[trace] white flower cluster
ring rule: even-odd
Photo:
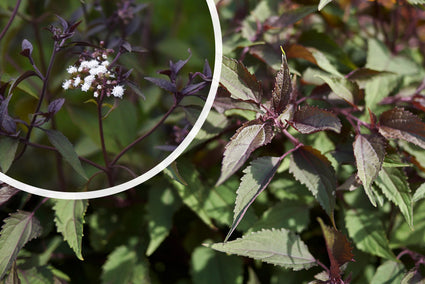
[[[65,90],[79,88],[84,92],[93,91],[94,97],[98,97],[103,91],[103,94],[109,97],[111,95],[118,98],[122,98],[125,90],[123,86],[118,84],[118,82],[114,73],[107,69],[110,63],[108,60],[108,51],[101,51],[97,50],[92,54],[95,59],[85,60],[80,60],[78,65],[72,65],[67,68],[67,72],[72,75],[71,79],[65,80],[61,86]]]

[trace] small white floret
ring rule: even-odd
[[[63,82],[62,87],[64,90],[70,89],[69,88],[72,82],[70,81],[72,80],[67,80]]]
[[[78,71],[77,67],[76,67],[72,65],[71,67],[70,65],[67,69],[67,71],[70,75],[71,74],[78,72]]]
[[[118,85],[114,87],[112,91],[112,95],[115,97],[122,98],[123,94],[124,94],[124,90],[123,86],[119,85]]]

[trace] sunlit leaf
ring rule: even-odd
[[[375,196],[373,194],[371,187],[372,184],[381,169],[385,155],[385,142],[383,138],[379,136],[375,135],[357,135],[354,143],[353,144],[354,154],[356,159],[357,171],[357,175],[361,181],[363,185],[365,191],[371,203],[376,206]]]
[[[55,130],[47,129],[42,129],[47,135],[50,142],[59,152],[63,157],[72,167],[79,174],[86,179],[88,179],[79,159],[79,158],[75,151],[73,146],[69,140],[60,132]]]
[[[233,222],[229,232],[225,239],[226,242],[244,216],[249,207],[263,190],[267,187],[277,170],[281,162],[281,159],[277,157],[260,157],[252,162],[244,171],[245,175],[242,177],[240,185],[237,191],[237,196],[235,204]]]
[[[276,230],[275,228],[271,230],[263,230],[258,232],[254,232],[246,235],[233,241],[222,243],[217,243],[206,246],[222,252],[253,258],[268,263],[281,266],[295,270],[308,269],[316,264],[316,260],[310,253],[307,247],[297,235],[285,229]]]
[[[250,74],[246,67],[242,63],[230,58],[223,57],[223,62],[220,81],[221,85],[226,88],[229,93],[230,93],[232,98],[241,100],[246,101],[251,101],[257,103],[261,101],[262,94],[262,90],[261,85],[256,79],[255,75]]]
[[[335,195],[336,183],[335,171],[328,159],[315,149],[309,146],[302,146],[292,153],[291,158],[291,162],[288,170],[293,174],[295,178],[307,187],[313,195],[319,202],[322,207],[330,217],[333,223],[334,221]]]
[[[421,119],[412,113],[401,108],[395,108],[393,109],[382,113],[379,119],[379,130],[381,134],[387,138],[391,138],[402,139],[417,145],[425,149],[425,123],[421,121]]]
[[[318,10],[321,11],[325,6],[331,2],[333,1],[331,0],[320,0],[318,7]]]
[[[191,259],[191,271],[192,279],[194,284],[215,284],[219,283],[228,284],[243,284],[243,263],[241,258],[234,256],[225,255],[205,247],[199,247],[194,250]]]
[[[334,76],[320,75],[316,75],[321,79],[326,82],[335,94],[347,102],[351,105],[355,107],[360,95],[359,94],[359,87],[357,83],[349,80],[343,77]]]
[[[237,131],[226,146],[222,163],[221,175],[217,182],[217,186],[223,182],[236,172],[246,161],[254,150],[271,142],[274,134],[271,122],[262,122],[258,120],[254,120],[244,124]]]
[[[380,187],[384,195],[398,207],[406,220],[412,231],[413,229],[413,208],[409,185],[407,179],[407,177],[401,168],[391,168],[383,167],[378,176],[376,180],[376,184]]]
[[[306,106],[308,105],[302,107],[294,113],[293,120],[290,124],[297,130],[301,133],[306,134],[314,133],[314,132],[326,130],[331,130],[340,133],[342,125],[340,121],[336,115],[328,111],[312,106]]]
[[[378,267],[370,283],[383,284],[396,283],[400,283],[403,278],[403,276],[406,271],[403,264],[399,261],[387,260]]]
[[[356,209],[347,211],[345,217],[346,228],[347,228],[349,235],[356,247],[364,252],[384,258],[396,261],[396,257],[390,249],[387,237],[386,236],[384,228],[379,218],[376,217],[376,213],[360,209]]]
[[[81,260],[83,260],[82,253],[82,242],[83,232],[84,218],[88,205],[88,200],[56,200],[53,208],[55,212],[55,219],[54,219],[57,229],[63,236],[64,240],[66,240],[71,248],[73,249],[77,257]]]
[[[17,211],[16,213],[12,213],[8,218],[4,219],[4,223],[2,227],[0,239],[0,279],[2,279],[6,273],[11,267],[13,263],[16,259],[19,252],[27,242],[41,235],[42,228],[39,221],[35,218],[33,213],[22,211]]]
[[[422,184],[422,185],[417,188],[412,198],[412,202],[415,203],[424,198],[425,198],[425,183]]]
[[[352,252],[352,248],[349,242],[344,234],[338,231],[332,227],[326,226],[320,218],[318,218],[324,237],[326,244],[327,250],[331,265],[330,266],[330,275],[331,279],[336,279],[341,278],[340,273],[341,275],[340,266],[348,262],[354,261]]]

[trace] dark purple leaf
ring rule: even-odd
[[[145,77],[145,79],[153,83],[163,89],[168,91],[172,93],[176,93],[177,91],[176,85],[167,80],[159,78],[149,77]]]
[[[281,14],[279,17],[273,17],[269,18],[266,22],[266,24],[273,27],[274,28],[285,28],[293,24],[307,16],[317,11],[317,6],[315,5],[311,5],[313,6],[307,6],[301,7],[297,9],[290,10]]]
[[[16,133],[16,124],[13,119],[13,118],[9,116],[8,111],[8,106],[11,96],[9,96],[5,100],[4,99],[0,105],[0,125],[2,129],[6,132],[11,134]]]
[[[128,52],[132,52],[132,47],[130,43],[126,41],[124,41],[123,43],[122,41],[121,48]]]
[[[233,136],[230,141],[226,146],[222,163],[221,175],[216,185],[221,184],[237,171],[246,161],[254,150],[271,142],[274,136],[273,126],[272,122],[268,121],[264,122],[259,120],[253,120],[242,125]]]
[[[65,99],[64,98],[60,98],[51,102],[48,107],[48,113],[52,116],[58,112],[62,107],[65,101]]]
[[[379,131],[383,136],[387,138],[391,138],[402,139],[417,145],[425,149],[425,123],[418,117],[410,112],[405,110],[402,108],[395,108],[381,114],[378,127]]]
[[[244,65],[240,62],[236,60],[225,57],[223,57],[223,61],[221,74],[220,83],[230,93],[232,98],[237,100],[250,101],[258,104],[261,102],[262,94],[262,88],[260,82],[257,81],[255,75],[251,74]]]
[[[189,56],[188,57],[186,60],[180,60],[175,63],[174,64],[171,60],[170,63],[170,69],[172,73],[172,75],[177,76],[177,75],[179,72],[190,59],[192,55],[191,51],[192,50],[188,49]],[[176,78],[175,76],[174,79]]]
[[[190,84],[183,88],[181,92],[183,96],[184,95],[191,95],[195,94],[210,84],[206,82],[199,82],[201,83],[191,84]]]
[[[208,60],[205,60],[204,68],[203,69],[203,73],[205,77],[204,80],[207,79],[211,79],[212,77],[212,71],[208,62]]]
[[[330,261],[330,279],[337,280],[341,281],[341,272],[340,267],[348,262],[354,261],[354,256],[352,253],[352,248],[346,236],[332,227],[326,226],[320,218],[318,218],[323,234],[326,244],[328,254]],[[331,283],[342,283],[337,281]]]
[[[4,183],[1,183],[0,186],[0,206],[4,204],[6,202],[12,197],[19,192],[19,190]]]
[[[69,25],[69,23],[64,19],[58,15],[55,16],[58,18],[59,22],[61,25],[63,29],[63,31],[66,31],[68,29]]]
[[[342,125],[340,121],[336,115],[330,112],[318,108],[313,106],[304,106],[297,110],[294,115],[293,121],[289,122],[295,129],[304,134],[308,134],[320,131],[327,130],[331,130],[340,133]]]
[[[363,81],[370,80],[378,76],[393,74],[395,73],[384,71],[379,71],[367,68],[359,68],[347,75],[347,77],[348,79],[353,80]]]
[[[292,84],[289,70],[285,54],[282,54],[282,63],[281,68],[276,75],[275,80],[274,88],[272,92],[272,99],[274,111],[279,114],[283,111],[289,102],[292,91]]]

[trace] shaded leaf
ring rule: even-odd
[[[405,272],[405,269],[403,263],[399,262],[399,261],[387,260],[378,267],[371,281],[371,283],[382,284],[401,283],[401,281]]]
[[[226,146],[222,163],[221,174],[217,182],[217,185],[221,184],[238,170],[246,161],[254,150],[271,142],[274,136],[274,132],[272,127],[272,123],[268,121],[264,122],[257,120],[250,121],[242,125],[233,136],[230,141]]]
[[[412,231],[413,229],[413,208],[409,185],[407,179],[407,177],[401,168],[391,168],[383,167],[378,176],[376,180],[376,184],[380,187],[384,195],[398,207],[406,220]]]
[[[102,273],[101,275],[102,283],[108,284],[133,283],[151,283],[150,281],[148,263],[147,261],[139,260],[138,254],[134,245],[122,245],[117,247],[109,254],[107,259],[102,268]]]
[[[320,218],[318,218],[323,234],[326,244],[327,250],[331,265],[330,266],[330,279],[341,279],[340,273],[341,275],[340,266],[348,262],[354,261],[352,252],[352,248],[349,242],[344,234],[338,231],[332,227],[326,226]]]
[[[168,235],[172,225],[172,216],[181,205],[181,203],[174,191],[162,185],[154,188],[149,191],[149,198],[146,206],[147,214],[146,218],[148,221],[148,227],[150,239],[146,252],[146,256],[150,256],[159,246]]]
[[[348,79],[352,80],[363,81],[369,81],[374,78],[381,76],[389,75],[394,74],[394,73],[386,71],[381,71],[375,70],[368,68],[359,68],[351,72],[347,75]]]
[[[388,241],[382,224],[379,218],[377,218],[375,213],[373,212],[361,209],[357,209],[355,210],[348,210],[345,216],[346,227],[351,238],[358,249],[370,254],[396,261],[396,257],[390,249]]]
[[[274,111],[279,114],[283,111],[289,102],[292,91],[292,84],[288,65],[284,51],[282,57],[282,64],[280,69],[276,75],[275,79],[274,88],[272,92],[272,100]]]
[[[319,202],[322,207],[330,217],[334,224],[334,214],[335,200],[336,182],[335,171],[328,159],[315,149],[309,146],[302,146],[292,153],[289,171],[293,174],[295,178],[307,187],[313,195]]]
[[[88,205],[88,200],[56,200],[53,208],[55,212],[55,219],[54,219],[57,229],[63,236],[64,240],[66,240],[71,248],[73,249],[77,257],[81,260],[83,260],[82,253],[82,244],[83,230],[84,218]]]
[[[230,93],[223,87],[219,87],[215,98],[213,106],[218,112],[223,113],[227,110],[234,109],[238,109],[251,111],[259,113],[261,111],[260,107],[255,104],[248,102],[234,99],[230,97]]]
[[[415,230],[411,231],[409,225],[405,220],[405,218],[400,215],[396,216],[396,221],[394,222],[394,226],[390,236],[390,243],[391,247],[398,248],[404,248],[407,246],[415,246],[424,247],[425,241],[425,201],[421,201],[414,205],[414,213],[413,211]]]
[[[310,268],[316,264],[316,260],[310,253],[307,247],[297,235],[285,229],[276,230],[275,228],[271,230],[263,230],[258,232],[254,232],[232,241],[224,243],[216,243],[207,246],[213,249],[230,254],[235,254],[252,258],[268,263],[285,267],[297,270]]]
[[[73,146],[69,140],[60,132],[55,130],[46,129],[42,129],[47,135],[50,142],[60,153],[64,158],[72,167],[76,172],[86,179],[88,179],[83,168],[81,164],[78,156],[75,151]]]
[[[41,235],[42,228],[39,221],[35,218],[33,213],[18,210],[16,213],[12,213],[8,218],[4,219],[4,223],[2,227],[0,239],[0,279],[2,279],[6,273],[11,267],[13,263],[16,259],[19,252],[27,242]]]
[[[11,96],[9,96],[1,102],[0,107],[0,128],[4,129],[5,132],[12,134],[16,133],[16,124],[13,119],[13,118],[9,116],[8,109],[9,102],[11,98]]]
[[[356,160],[357,171],[357,175],[361,181],[363,185],[365,191],[371,203],[376,207],[376,202],[371,186],[373,182],[377,176],[382,167],[383,162],[385,155],[385,142],[383,138],[379,136],[375,135],[361,135],[357,135],[354,143],[353,144],[354,153]]]
[[[153,83],[159,87],[169,92],[173,93],[177,92],[177,90],[176,85],[171,82],[168,80],[160,78],[150,77],[145,77],[144,79],[149,81]]]
[[[316,76],[326,82],[335,94],[354,107],[357,108],[356,104],[360,96],[359,92],[360,92],[358,84],[343,77],[335,76],[330,76],[322,74]]]
[[[391,138],[402,139],[417,145],[425,149],[425,123],[422,122],[420,118],[410,112],[405,110],[402,108],[395,108],[393,109],[382,113],[379,119],[379,130],[382,135],[387,138]]]
[[[281,159],[277,157],[260,157],[252,162],[244,171],[245,175],[242,177],[240,185],[237,191],[237,195],[235,205],[233,222],[229,232],[224,241],[227,241],[245,214],[249,207],[263,190],[266,188],[272,179],[281,163]]]
[[[0,206],[6,202],[12,197],[19,192],[19,190],[4,183],[0,183]]]
[[[14,160],[16,152],[17,149],[19,144],[19,140],[18,139],[14,139],[7,137],[0,137],[0,162],[1,172],[6,173],[12,164]]]
[[[270,26],[274,28],[278,28],[282,29],[294,24],[305,17],[317,11],[317,6],[313,5],[306,5],[295,9],[291,9],[284,12],[277,18],[275,17],[271,17],[267,19],[265,23]]]
[[[192,279],[194,284],[214,284],[218,283],[229,284],[243,284],[243,263],[241,258],[234,256],[225,255],[205,247],[198,247],[193,252],[191,258],[191,271]]]
[[[328,111],[312,106],[303,106],[298,110],[294,113],[293,120],[290,124],[298,131],[303,134],[308,134],[320,131],[327,130],[331,130],[340,133],[342,125],[338,117],[334,114]]]
[[[223,57],[223,62],[220,81],[221,85],[226,88],[229,93],[230,93],[232,98],[241,100],[246,101],[251,101],[258,104],[261,100],[262,94],[262,90],[261,85],[256,79],[255,75],[250,74],[246,67],[242,63],[230,58]]]

